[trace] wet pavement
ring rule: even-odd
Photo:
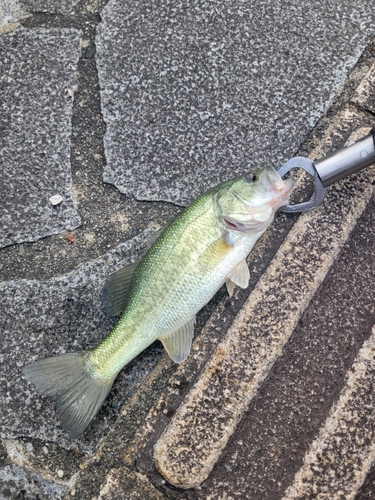
[[[168,3],[149,0],[126,3],[119,0],[45,1],[0,0],[0,191],[0,381],[0,498],[203,499],[363,499],[375,496],[375,416],[374,384],[375,172],[373,167],[331,187],[321,207],[300,216],[279,213],[248,259],[250,288],[236,291],[231,299],[223,288],[198,315],[192,353],[182,365],[173,364],[157,341],[121,371],[103,408],[83,436],[72,442],[60,427],[54,404],[38,395],[22,376],[23,365],[45,356],[92,348],[109,333],[116,320],[104,316],[100,300],[103,283],[114,271],[140,258],[151,235],[205,189],[254,165],[279,164],[296,154],[318,158],[368,133],[375,124],[375,6],[369,1],[328,1],[323,9],[314,2],[211,2]],[[295,199],[309,195],[312,186],[304,175],[298,177]]]

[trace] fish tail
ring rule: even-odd
[[[79,352],[77,353],[68,353],[60,356],[42,359],[34,362],[24,367],[23,372],[27,380],[35,385],[36,389],[42,394],[53,400],[56,404],[63,429],[68,432],[73,439],[81,435],[99,410],[110,390],[116,375],[110,378],[106,378],[101,375],[90,360],[90,352]]]

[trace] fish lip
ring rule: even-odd
[[[283,206],[284,206],[289,203],[289,199],[294,186],[294,180],[291,178],[289,178],[284,181],[283,180],[284,185],[282,189],[279,190],[271,188],[278,193],[278,197],[271,201],[270,204],[271,207],[276,210]]]
[[[264,228],[270,222],[267,220],[257,222],[256,220],[252,225],[250,221],[238,221],[229,216],[223,216],[223,221],[227,228],[236,231],[240,232],[244,232],[253,231],[258,232]]]
[[[280,190],[281,194],[285,187],[286,183],[287,184],[288,180],[283,180],[282,178],[276,169],[276,168],[271,165],[265,169],[268,170],[269,179],[272,187],[275,191],[279,192]]]
[[[234,222],[230,221],[228,217],[223,216],[223,220],[225,225],[230,229],[236,231],[241,231],[241,230]]]

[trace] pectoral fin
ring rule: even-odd
[[[185,360],[189,353],[191,348],[192,341],[194,334],[194,329],[195,317],[182,327],[171,334],[166,336],[160,336],[159,339],[162,342],[165,349],[174,362],[181,363]]]
[[[115,316],[123,312],[127,304],[128,298],[128,294],[133,276],[138,266],[140,261],[134,263],[119,270],[110,276],[110,278],[105,283],[102,294],[102,302],[104,311],[107,317],[111,317]]]
[[[216,240],[211,243],[211,244],[200,256],[198,260],[198,268],[202,273],[209,271],[213,268],[220,264],[227,256],[232,249],[233,245],[230,240],[230,236],[226,233],[220,237]]]
[[[235,285],[239,286],[242,288],[247,288],[249,281],[250,276],[248,267],[246,261],[242,259],[235,267],[232,271],[228,274],[226,283],[228,294],[232,297]]]

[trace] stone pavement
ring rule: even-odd
[[[370,168],[330,188],[322,207],[300,216],[279,213],[249,258],[250,286],[229,298],[223,288],[198,315],[193,352],[182,365],[175,365],[155,342],[121,372],[103,408],[82,438],[73,441],[61,430],[53,404],[38,395],[20,373],[26,363],[44,356],[91,348],[107,335],[116,320],[105,318],[100,305],[101,286],[112,272],[137,259],[145,250],[149,236],[204,190],[257,164],[278,165],[295,154],[318,158],[367,133],[375,124],[375,4],[356,0],[318,2],[277,1],[184,2],[99,0],[0,0],[0,199],[0,381],[0,498],[201,499],[363,499],[375,496],[375,400],[374,384],[375,320],[375,170]],[[305,176],[298,176],[296,199],[309,195],[311,187]]]

